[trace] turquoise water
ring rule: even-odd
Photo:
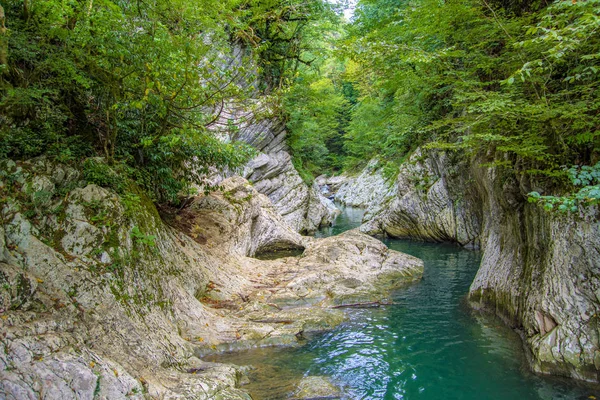
[[[216,356],[210,360],[255,366],[250,376],[253,381],[246,387],[256,400],[289,398],[295,384],[302,376],[325,375],[342,388],[344,399],[406,399],[410,400],[469,399],[584,399],[600,397],[594,388],[576,385],[565,380],[544,378],[534,375],[527,370],[520,341],[517,335],[495,318],[472,312],[465,303],[466,294],[479,265],[479,254],[449,245],[392,240],[385,240],[389,247],[421,258],[425,263],[425,273],[421,282],[398,291],[394,296],[394,304],[376,309],[348,309],[349,321],[333,331],[315,336],[304,345],[296,348],[259,349]],[[320,235],[327,236],[355,227],[360,222],[361,210],[347,209],[338,219],[334,226]]]

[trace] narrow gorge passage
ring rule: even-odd
[[[444,244],[435,244],[388,239],[384,242],[391,248],[424,259],[425,273],[422,281],[395,293],[393,305],[378,308],[348,309],[349,320],[333,331],[310,338],[304,346],[296,348],[267,348],[210,356],[206,360],[252,366],[251,383],[245,386],[255,400],[273,400],[291,398],[296,382],[304,376],[329,376],[333,383],[342,387],[345,399],[507,399],[587,399],[600,398],[600,390],[592,387],[580,386],[562,379],[540,377],[528,371],[521,342],[517,334],[508,328],[498,319],[471,311],[465,303],[468,290],[479,265],[480,253]],[[332,227],[323,229],[317,236],[330,236],[358,226],[362,218],[362,210],[353,208],[345,208]]]

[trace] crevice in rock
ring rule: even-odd
[[[255,251],[254,258],[261,260],[272,260],[287,257],[294,257],[302,255],[306,247],[304,247],[292,242],[282,241],[265,244],[261,246]]]

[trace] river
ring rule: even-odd
[[[519,337],[496,318],[472,311],[466,304],[466,294],[479,266],[480,254],[447,244],[434,244],[388,239],[384,242],[391,248],[421,258],[425,264],[425,272],[421,282],[395,292],[393,304],[377,308],[348,310],[348,321],[332,331],[314,336],[303,345],[293,348],[264,348],[207,357],[210,361],[227,362],[240,365],[252,365],[251,383],[245,386],[255,400],[276,400],[289,398],[296,382],[303,376],[325,375],[343,389],[343,399],[471,400],[492,399],[504,400],[593,399],[600,396],[594,388],[563,379],[540,377],[528,371]],[[358,226],[362,217],[362,210],[345,208],[332,227],[323,230],[316,236],[330,236]]]

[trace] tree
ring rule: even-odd
[[[329,22],[336,22],[339,18],[334,4],[321,0],[251,0],[242,3],[240,7],[243,17],[235,35],[243,43],[253,48],[258,57],[262,80],[267,91],[283,89],[291,84],[300,66],[311,66],[316,60],[314,52],[319,50],[315,39],[322,44],[322,40],[314,36],[315,31],[324,32],[323,24]]]
[[[230,64],[232,48],[225,21],[237,19],[236,2],[191,1],[185,0],[123,2],[108,0],[73,2],[46,0],[25,3],[10,0],[4,10],[12,32],[8,39],[11,51],[4,63],[5,74],[1,77],[0,123],[0,156],[27,157],[45,154],[65,160],[101,153],[110,165],[122,163],[133,177],[159,201],[176,201],[177,194],[192,182],[199,182],[199,176],[211,166],[236,168],[251,152],[243,146],[221,142],[207,129],[228,99],[246,97],[250,91],[241,84],[241,77],[248,72],[242,63]],[[2,40],[7,36],[3,27]]]
[[[5,15],[4,8],[0,4],[0,67],[6,67],[7,63],[8,47],[7,29],[5,25]]]
[[[442,2],[423,0],[400,3],[383,0],[360,1],[356,21],[346,42],[346,53],[358,66],[354,75],[362,94],[349,128],[347,146],[353,156],[359,158],[379,154],[391,160],[401,160],[403,154],[418,145],[431,145],[448,149],[462,149],[472,153],[501,154],[503,161],[497,164],[525,173],[542,177],[565,177],[563,165],[593,165],[599,156],[598,78],[600,42],[594,32],[598,31],[600,4],[597,0],[581,2],[557,1],[550,5],[519,2],[456,0]]]

